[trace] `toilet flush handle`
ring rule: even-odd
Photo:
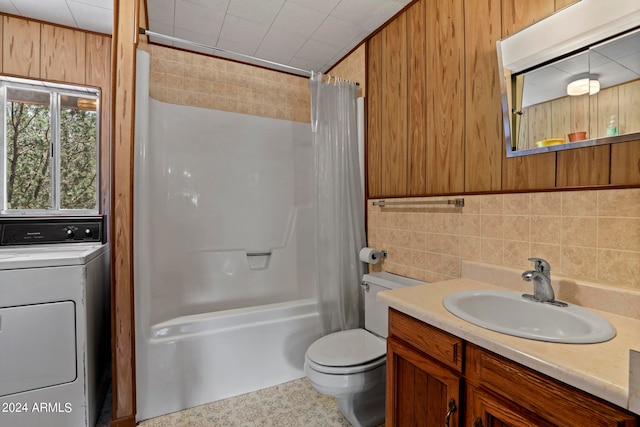
[[[363,281],[360,284],[360,285],[363,289],[364,291],[368,292],[370,287],[371,286],[367,283]]]

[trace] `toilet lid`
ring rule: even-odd
[[[313,343],[307,350],[307,358],[318,365],[334,367],[343,367],[361,365],[382,357],[386,355],[386,341],[363,329],[354,329],[334,333],[324,336]]]

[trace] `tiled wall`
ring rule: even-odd
[[[328,73],[330,76],[335,76],[355,82],[359,83],[359,96],[366,96],[365,83],[366,83],[365,58],[365,45],[364,43],[332,68]]]
[[[160,101],[178,104],[302,122],[310,122],[308,79],[241,63],[156,45],[141,45],[140,47],[151,54],[150,97]]]
[[[433,281],[460,277],[460,260],[468,259],[527,269],[532,268],[528,257],[541,257],[550,261],[553,273],[607,284],[618,287],[640,289],[640,189],[602,190],[465,196],[465,208],[432,205],[417,207],[375,207],[368,200],[368,246],[389,251],[388,259],[372,267],[374,271],[383,270],[428,281]],[[417,199],[392,199],[396,201]]]

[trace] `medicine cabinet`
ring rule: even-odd
[[[503,120],[506,140],[506,157],[511,157],[640,139],[640,2],[636,0],[583,0],[497,43],[499,67],[505,73],[501,79]]]

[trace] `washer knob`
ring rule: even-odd
[[[92,231],[90,230],[92,229],[86,228],[84,232],[84,233],[86,237],[91,237],[92,235]]]
[[[75,233],[74,232],[72,229],[68,229],[67,228],[66,233],[67,238],[73,238]]]

